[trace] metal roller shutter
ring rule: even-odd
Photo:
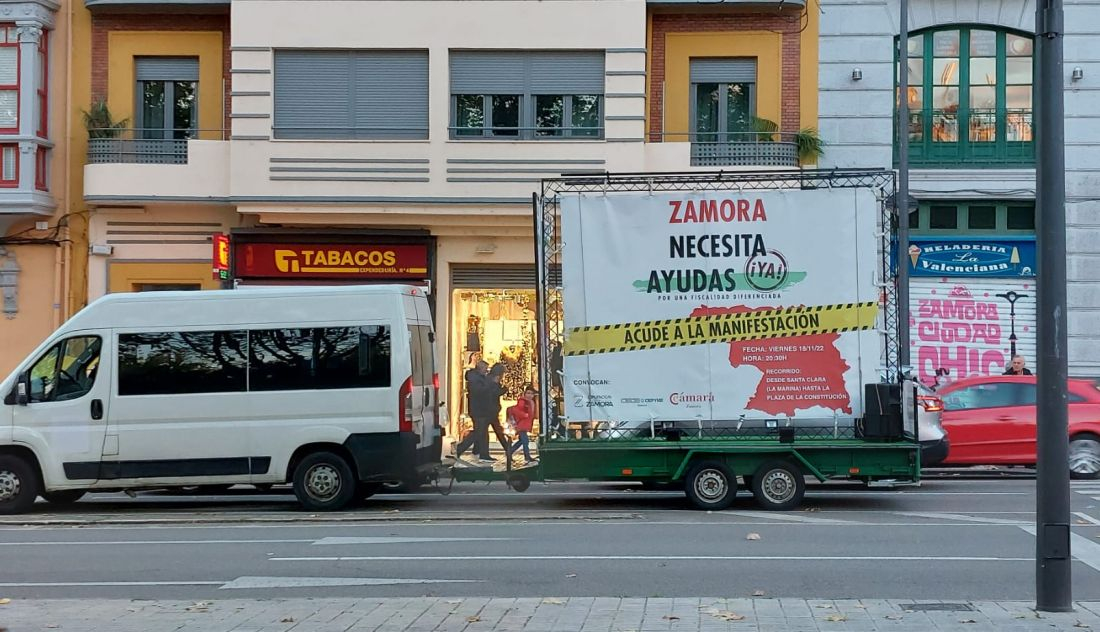
[[[1030,368],[1036,365],[1036,284],[1033,278],[912,278],[910,285],[910,320],[911,359],[923,382],[930,385],[935,382],[935,371],[941,367],[951,371],[943,381],[949,382],[962,377],[1003,373],[1010,360],[1010,336],[1013,330],[1009,301],[996,295],[1015,291],[1020,297],[1015,304],[1015,333],[1017,337],[1017,352],[1025,357]]]
[[[755,83],[757,74],[757,60],[753,58],[692,58],[690,62],[690,82],[695,83]]]
[[[198,59],[194,57],[136,57],[135,62],[135,73],[137,81],[199,81],[199,66]]]
[[[357,138],[428,138],[428,56],[426,51],[360,51],[353,58],[355,109],[353,113],[354,126],[358,129]]]
[[[451,284],[453,289],[510,289],[535,288],[537,280],[535,265],[463,265],[451,267]],[[560,267],[555,267],[551,272],[550,284],[560,286],[561,282],[561,274]]]
[[[351,84],[351,59],[348,51],[276,51],[274,66],[274,121],[277,138],[347,138],[352,124],[350,118]]]
[[[452,51],[450,58],[450,82],[452,94],[604,94],[604,51]]]

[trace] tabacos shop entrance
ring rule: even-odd
[[[425,233],[387,233],[360,231],[308,231],[294,232],[266,229],[242,229],[231,232],[232,249],[231,282],[232,288],[281,285],[406,284],[424,287],[434,311],[434,302],[430,291],[434,274],[434,239]]]

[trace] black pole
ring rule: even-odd
[[[897,49],[898,61],[898,119],[897,123],[898,151],[898,189],[894,199],[898,219],[897,234],[897,271],[896,284],[899,353],[897,362],[903,372],[910,366],[909,294],[909,216],[910,212],[909,175],[908,42],[909,37],[908,18],[908,0],[900,0],[900,29]]]
[[[1037,335],[1038,339],[1036,561],[1036,609],[1042,611],[1061,612],[1072,611],[1071,558],[1070,554],[1067,384],[1068,370],[1066,326],[1066,249],[1064,149],[1063,50],[1063,0],[1038,0],[1036,12],[1036,49],[1035,82],[1037,90],[1036,169],[1037,190],[1038,296]]]

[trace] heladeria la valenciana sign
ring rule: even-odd
[[[825,190],[731,191],[569,195],[562,198],[566,413],[571,420],[711,420],[775,418],[848,418],[862,416],[862,384],[877,380],[882,341],[875,329],[879,314],[878,261],[875,236],[877,203],[870,189]]]

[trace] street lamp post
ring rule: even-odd
[[[1015,330],[1015,302],[1021,298],[1026,298],[1028,295],[1015,292],[1016,291],[1009,291],[1005,293],[994,295],[999,298],[1003,298],[1009,302],[1010,306],[1010,352],[1012,357],[1017,356],[1017,336]]]

